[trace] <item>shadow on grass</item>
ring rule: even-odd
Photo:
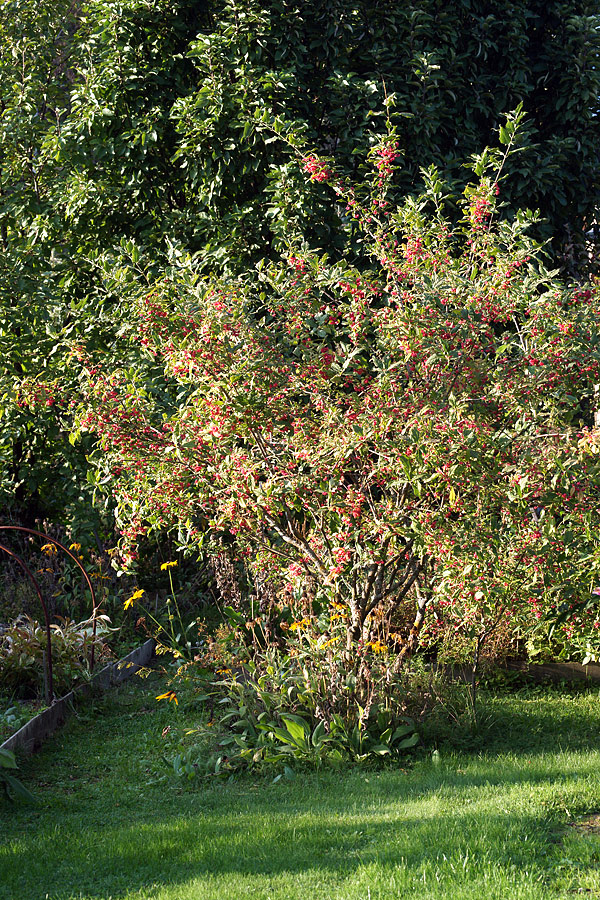
[[[600,708],[598,688],[573,690],[570,695],[546,686],[524,694],[493,696],[484,693],[478,707],[478,721],[475,727],[469,714],[449,703],[446,709],[439,709],[425,724],[423,730],[426,743],[462,751],[485,751],[488,755],[510,752],[519,756],[564,750],[585,751],[597,747],[600,730]]]
[[[156,760],[162,749],[160,734],[172,713],[164,707],[144,705],[132,693],[99,710],[96,720],[75,723],[37,758],[26,763],[24,773],[37,776],[41,806],[35,809],[0,807],[0,900],[68,900],[154,896],[158,890],[174,900],[181,896],[230,898],[267,890],[264,883],[278,882],[272,895],[286,900],[308,896],[358,898],[357,888],[345,888],[366,866],[384,880],[399,872],[405,885],[381,896],[408,896],[427,869],[448,886],[445,898],[471,884],[477,899],[491,871],[513,872],[510,896],[545,897],[542,887],[561,859],[552,853],[553,828],[589,803],[586,812],[600,808],[598,781],[598,741],[600,713],[597,693],[578,697],[548,696],[485,698],[483,709],[489,725],[479,733],[486,753],[479,756],[441,754],[441,764],[433,766],[427,751],[405,770],[357,771],[303,775],[294,782],[275,785],[244,779],[232,784],[208,782],[184,786],[173,780],[152,784],[144,756]],[[525,877],[539,886],[525,896],[518,886]],[[594,851],[585,866],[597,865],[600,855]],[[185,893],[195,879],[201,883],[194,894]],[[288,890],[284,883],[291,876],[299,886]]]
[[[306,776],[302,784],[253,786],[248,782],[207,788],[193,793],[149,796],[144,804],[123,798],[108,820],[99,820],[92,808],[88,817],[82,807],[89,799],[66,805],[53,829],[43,813],[25,829],[11,828],[12,851],[0,855],[0,898],[48,897],[57,900],[79,896],[88,898],[121,897],[159,885],[183,886],[194,880],[265,877],[306,876],[335,884],[348,878],[362,866],[375,866],[382,872],[403,869],[410,879],[432,864],[457,884],[482,877],[483,868],[544,873],[551,828],[549,817],[527,811],[527,799],[537,786],[546,785],[549,798],[557,781],[576,779],[596,771],[596,765],[566,771],[540,759],[541,767],[525,773],[504,761],[495,774],[482,760],[481,772],[444,771],[424,764],[408,775],[394,773],[342,776]],[[527,785],[524,802],[517,798],[515,787]]]

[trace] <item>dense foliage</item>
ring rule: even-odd
[[[545,221],[539,232],[555,239],[555,249],[576,258],[582,228],[590,228],[598,202],[597,128],[598,66],[598,3],[482,2],[467,0],[442,4],[436,0],[399,4],[343,0],[307,2],[231,0],[215,6],[214,23],[200,34],[189,49],[199,80],[193,91],[173,107],[180,142],[177,153],[189,176],[188,198],[207,200],[206,215],[194,219],[203,257],[221,262],[226,252],[236,261],[251,253],[262,258],[272,245],[276,250],[291,232],[332,251],[345,245],[331,211],[316,192],[308,193],[288,158],[262,126],[275,116],[324,153],[333,153],[345,172],[356,177],[365,152],[385,130],[384,99],[392,98],[398,122],[398,149],[403,161],[394,178],[398,196],[418,192],[422,183],[421,167],[436,164],[460,189],[465,183],[464,159],[490,143],[499,118],[522,101],[528,116],[528,149],[511,164],[512,175],[505,198],[515,210],[525,205],[538,210]]]
[[[148,568],[146,537],[174,534],[180,548],[211,562],[223,624],[212,638],[170,598],[160,616],[160,590],[139,621],[168,639],[184,678],[201,667],[220,676],[209,693],[233,734],[221,739],[242,765],[270,759],[398,755],[415,743],[405,662],[415,651],[468,653],[474,666],[492,642],[524,637],[582,657],[598,653],[598,433],[594,426],[600,370],[597,288],[572,287],[547,268],[551,256],[565,276],[582,277],[592,262],[584,234],[594,223],[597,207],[598,2],[409,3],[150,0],[83,2],[12,0],[0,25],[0,271],[0,487],[4,513],[29,523],[44,516],[61,522],[100,553],[113,512],[122,531],[122,569]],[[24,681],[23,663],[40,652],[35,627],[16,629],[4,646],[6,678]],[[91,511],[92,495],[105,501],[105,522]],[[66,641],[78,660],[79,628]],[[146,595],[138,585],[125,607]]]
[[[356,176],[365,152],[383,131],[385,95],[398,125],[397,140],[402,162],[393,179],[396,197],[415,190],[421,179],[418,166],[434,162],[462,184],[464,157],[488,144],[499,115],[523,99],[528,115],[528,149],[515,158],[505,197],[514,211],[525,200],[546,218],[541,228],[571,265],[579,263],[582,230],[589,227],[597,204],[598,3],[526,0],[493,5],[465,0],[453,3],[322,2],[142,0],[71,3],[64,0],[12,0],[4,4],[0,35],[1,104],[0,229],[2,244],[0,303],[1,393],[0,483],[4,505],[27,523],[44,514],[90,529],[90,491],[85,481],[87,445],[72,447],[68,440],[82,344],[87,354],[110,361],[115,330],[126,315],[104,274],[124,255],[156,276],[180,247],[193,253],[204,271],[240,271],[259,258],[277,259],[291,237],[336,254],[361,242],[360,232],[339,228],[339,212],[323,190],[308,190],[286,146],[274,140],[273,124],[326,152],[334,151],[343,170]]]
[[[311,153],[298,166],[310,182],[328,182],[336,203],[343,203],[350,227],[359,227],[371,254],[358,267],[299,249],[281,262],[260,264],[254,273],[221,281],[199,275],[191,263],[172,268],[168,278],[134,288],[128,271],[120,274],[139,316],[130,334],[166,372],[165,392],[158,398],[130,371],[90,371],[89,406],[81,425],[102,435],[101,473],[110,480],[119,506],[127,560],[134,560],[136,541],[150,529],[178,527],[181,544],[231,552],[245,572],[246,592],[266,619],[263,630],[311,628],[316,641],[338,648],[358,667],[365,653],[394,653],[397,667],[420,639],[433,643],[444,629],[458,629],[480,646],[502,622],[515,632],[539,618],[562,617],[563,638],[595,653],[598,614],[590,599],[598,568],[598,456],[593,410],[600,369],[597,291],[564,287],[544,267],[524,216],[506,220],[499,206],[504,183],[500,175],[515,138],[518,113],[499,132],[506,152],[488,152],[474,161],[476,180],[466,187],[457,226],[447,218],[444,186],[434,169],[427,173],[427,192],[395,209],[387,199],[397,148],[393,133],[371,151],[369,181],[357,187],[335,174],[328,162]]]

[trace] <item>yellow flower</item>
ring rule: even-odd
[[[56,555],[57,551],[57,546],[51,543],[46,543],[41,547],[41,551],[45,553],[46,555],[51,556]]]
[[[339,637],[334,637],[327,640],[326,640],[322,643],[318,643],[318,644],[321,648],[325,648],[339,641]]]
[[[73,550],[77,551],[81,550],[81,544],[79,543],[73,543],[69,546],[69,550]]]
[[[170,690],[156,697],[157,700],[161,700],[166,699],[173,702],[178,706],[178,700],[176,695],[174,691]]]
[[[387,651],[387,646],[380,641],[378,640],[374,642],[367,642],[367,646],[371,648],[374,652],[379,653],[383,653]]]
[[[133,606],[134,601],[140,599],[145,592],[144,589],[136,589],[132,595],[124,603],[124,610],[126,610]]]
[[[288,630],[295,630],[306,627],[310,625],[310,621],[307,617],[300,620],[292,623],[291,623]]]
[[[178,563],[177,561],[170,561],[163,563],[160,567],[161,571],[163,571],[171,567],[175,567],[179,564]]]

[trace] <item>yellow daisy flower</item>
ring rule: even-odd
[[[176,703],[174,704],[178,705],[178,700],[176,695],[174,691],[170,690],[156,697],[157,700],[163,700],[165,699]]]
[[[376,641],[367,643],[367,646],[371,648],[375,653],[383,653],[387,651],[387,646],[377,639]]]
[[[144,589],[136,589],[132,595],[124,603],[124,610],[126,610],[133,606],[134,601],[140,599],[143,595],[145,593]]]

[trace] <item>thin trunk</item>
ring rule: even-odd
[[[418,645],[420,632],[424,621],[427,606],[430,598],[426,595],[421,594],[419,590],[417,597],[417,608],[414,621],[408,637],[404,645],[398,655],[394,667],[394,671],[398,672],[406,658],[410,657],[416,649]]]

